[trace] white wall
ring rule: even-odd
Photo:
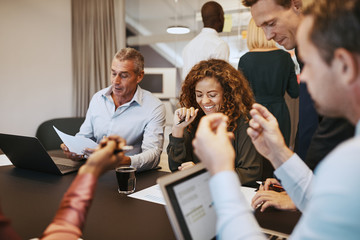
[[[73,112],[72,89],[71,44],[71,0],[0,0],[0,132],[34,136],[37,128],[40,123],[51,118],[72,116]]]

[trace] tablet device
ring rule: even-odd
[[[203,240],[216,239],[216,223],[217,219],[209,186],[210,174],[201,162],[193,167],[186,170],[176,172],[158,179],[157,181],[163,194],[166,205],[165,208],[175,235],[177,239],[196,239]],[[289,235],[272,230],[262,228],[262,230],[268,239],[277,240],[286,240]],[[252,197],[255,195],[255,188],[240,187],[250,206]]]
[[[189,169],[171,174],[158,179],[157,181],[163,194],[166,204],[166,211],[177,239],[190,239],[203,240],[216,239],[216,215],[209,187],[210,174],[205,168],[202,163],[200,163]]]

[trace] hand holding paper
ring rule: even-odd
[[[88,148],[94,149],[96,148],[98,144],[89,138],[72,136],[64,133],[59,130],[54,126],[53,127],[60,138],[63,142],[68,148],[70,152],[77,153],[75,154],[81,155],[85,153],[85,149]]]

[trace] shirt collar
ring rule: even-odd
[[[130,102],[130,103],[134,101],[138,103],[140,105],[142,105],[143,96],[143,92],[139,85],[138,84],[137,89],[131,101]]]
[[[139,85],[138,85],[135,93],[132,99],[128,102],[122,105],[123,106],[129,105],[133,102],[137,102],[140,105],[142,105],[143,92]],[[112,86],[109,86],[105,93],[104,92],[103,96],[112,101],[113,101],[111,96],[112,90]]]
[[[109,86],[105,93],[102,95],[106,97],[111,96],[112,90],[112,86],[113,85]]]
[[[359,120],[356,126],[355,135],[356,136],[360,136],[360,120]]]
[[[218,33],[215,29],[211,28],[204,27],[201,31],[203,33],[212,33],[218,35]]]

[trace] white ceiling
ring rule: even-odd
[[[130,37],[126,40],[129,45],[150,45],[164,57],[173,64],[178,67],[182,67],[182,60],[181,56],[182,50],[188,41],[198,34],[203,26],[200,13],[201,6],[208,1],[204,0],[126,0],[126,19],[127,27],[131,29],[138,36]],[[245,30],[250,19],[250,13],[248,9],[243,7],[240,0],[217,0],[223,7],[225,14],[231,16],[232,24],[231,32],[221,33],[222,38],[230,45],[230,62],[237,67],[238,58],[243,54],[246,49],[246,40],[242,39],[240,31]],[[181,35],[171,35],[166,32],[167,27],[173,25],[184,25],[189,27],[191,31],[189,34]]]

